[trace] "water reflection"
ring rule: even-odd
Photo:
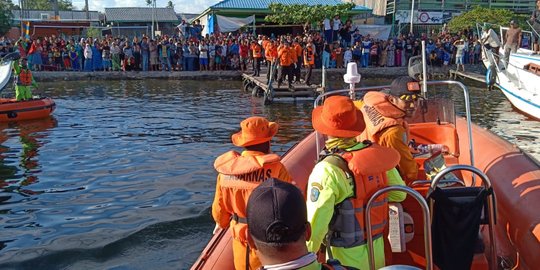
[[[146,269],[188,269],[208,241],[213,225],[209,210],[214,193],[216,174],[213,168],[214,158],[233,148],[229,136],[238,129],[241,120],[252,115],[263,116],[280,124],[280,130],[272,142],[272,149],[279,154],[283,153],[312,130],[311,119],[312,101],[280,102],[265,107],[261,100],[241,91],[241,83],[228,81],[187,81],[143,80],[139,81],[98,81],[41,83],[46,95],[54,97],[58,107],[50,121],[28,124],[6,124],[0,131],[0,269],[109,269],[113,268]],[[508,107],[503,95],[497,91],[487,92],[480,88],[471,89],[474,121],[516,142],[528,141],[533,149],[540,133],[540,124],[522,119]],[[457,112],[463,111],[463,97],[459,90],[446,89],[443,93],[458,103]],[[389,84],[389,81],[366,80],[363,85]]]
[[[43,145],[47,143],[48,132],[47,131],[57,126],[57,121],[53,116],[46,118],[37,120],[18,122],[0,123],[0,144],[2,144],[0,151],[0,191],[2,195],[0,198],[0,202],[9,202],[11,196],[6,194],[12,193],[16,193],[25,197],[42,193],[43,191],[32,190],[28,186],[38,182],[38,175],[41,170],[39,159],[39,150]],[[18,164],[13,164],[14,156],[18,157]],[[14,142],[17,146],[12,146]]]

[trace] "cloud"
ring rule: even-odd
[[[220,0],[172,0],[176,12],[181,13],[192,13],[197,14],[201,13],[210,6],[216,4]],[[147,7],[146,0],[88,0],[89,4],[90,10],[95,10],[103,12],[105,7]],[[85,0],[72,0],[73,5],[78,9],[82,9],[85,4]],[[169,0],[157,0],[156,3],[157,7],[165,7]]]

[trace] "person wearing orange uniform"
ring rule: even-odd
[[[293,72],[294,78],[294,82],[296,83],[300,82],[302,61],[303,55],[303,49],[298,40],[298,38],[295,38],[292,49],[293,48],[294,50],[296,55],[295,66]]]
[[[277,51],[277,46],[275,40],[270,40],[267,44],[265,48],[265,56],[267,63],[267,67],[268,67],[266,76],[268,81],[270,78],[270,74],[272,65],[274,64],[277,58],[278,50]],[[273,74],[274,79],[277,78],[277,77],[276,69]]]
[[[309,87],[311,80],[312,70],[315,66],[315,59],[316,49],[311,38],[308,38],[308,41],[303,50],[303,56],[304,66],[306,67],[307,71],[305,77],[305,82]]]
[[[212,215],[217,227],[224,229],[229,228],[233,238],[232,243],[235,269],[258,269],[261,264],[255,253],[247,243],[246,205],[251,192],[261,183],[270,178],[277,178],[287,182],[291,182],[291,177],[281,161],[279,156],[270,152],[270,141],[278,130],[278,123],[270,122],[262,117],[250,117],[241,122],[241,131],[232,135],[232,143],[236,146],[246,148],[243,152],[230,151],[219,156],[214,162],[214,166],[218,173],[215,196],[212,206]]]
[[[285,74],[288,79],[288,86],[291,91],[292,89],[292,78],[293,69],[296,64],[296,58],[297,60],[296,52],[290,45],[289,41],[284,41],[282,46],[278,49],[278,56],[280,68],[278,71],[278,89],[282,82]]]
[[[254,71],[252,75],[255,76],[260,76],[260,63],[262,56],[262,47],[260,46],[256,40],[253,40],[250,47],[252,51],[252,55],[254,63]]]
[[[397,150],[400,154],[400,159],[398,169],[403,179],[408,183],[418,179],[418,166],[408,146],[409,138],[409,130],[407,122],[404,118],[414,116],[417,106],[418,97],[420,96],[420,89],[417,81],[407,76],[397,78],[392,82],[389,94],[381,92],[369,92],[364,96],[363,101],[354,104],[362,111],[366,125],[366,129],[359,138],[361,140],[368,139],[381,145]],[[415,84],[414,91],[408,91],[408,83]]]

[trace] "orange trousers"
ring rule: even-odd
[[[247,244],[240,241],[234,238],[232,241],[233,248],[234,264],[236,270],[245,270],[247,269],[251,270],[255,270],[259,269],[262,265],[255,253],[255,249],[250,249],[249,258],[249,268],[246,268],[246,256]]]

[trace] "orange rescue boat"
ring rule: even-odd
[[[14,99],[6,99],[4,98],[0,99],[0,122],[4,122],[36,119],[43,118],[48,116],[55,110],[56,106],[55,102],[50,98],[46,97],[44,98],[34,99],[21,101],[17,101]]]
[[[421,144],[445,144],[449,151],[443,155],[446,166],[461,165],[471,165],[489,178],[495,195],[496,207],[495,224],[488,229],[490,222],[480,226],[478,241],[482,243],[474,253],[470,269],[537,269],[540,264],[540,211],[536,208],[540,203],[540,166],[539,162],[508,142],[487,130],[471,123],[469,111],[466,118],[454,116],[453,100],[429,99],[418,115],[410,123],[411,137]],[[412,221],[409,227],[405,226],[406,242],[401,252],[386,252],[388,265],[408,265],[428,269],[434,269],[438,267],[430,265],[431,257],[431,245],[425,243],[426,230],[422,230],[423,217],[422,210],[411,195],[400,204]],[[282,161],[305,196],[308,178],[316,161],[324,139],[321,135],[313,132],[284,154]],[[232,257],[231,236],[228,230],[219,230],[213,236],[191,269],[234,269]],[[480,186],[481,182],[468,171],[453,173],[468,186]],[[425,197],[432,183],[428,181],[416,181],[408,184],[410,188]],[[466,106],[468,110],[468,91],[463,84],[453,81],[429,82],[428,85],[457,85],[463,88],[466,98]],[[418,179],[428,179],[424,170],[426,157],[418,156],[416,160],[420,169]],[[373,87],[358,90],[377,90]]]

